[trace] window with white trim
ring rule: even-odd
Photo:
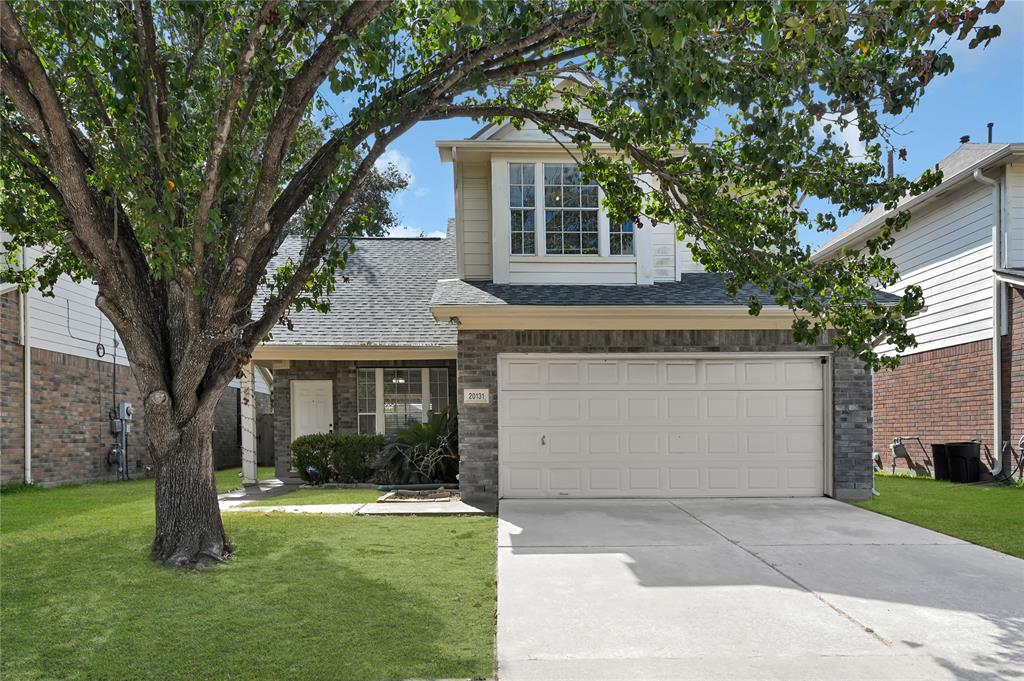
[[[509,199],[510,211],[511,255],[536,255],[536,219],[535,172],[533,163],[509,163]]]
[[[545,253],[557,255],[599,255],[598,189],[597,184],[583,176],[575,163],[544,163],[543,167],[544,183],[543,201],[545,226]]]
[[[618,225],[610,225],[610,255],[634,255],[634,240],[635,224],[632,219]]]
[[[370,434],[377,433],[376,369],[357,369],[357,424],[359,433]]]
[[[415,421],[425,421],[431,416],[447,408],[449,403],[448,386],[448,371],[446,367],[420,368],[361,368],[357,370],[357,383],[356,387],[358,432],[363,433],[391,434]]]

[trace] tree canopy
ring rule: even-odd
[[[366,200],[378,160],[389,146],[421,121],[456,118],[530,121],[565,140],[605,191],[611,217],[672,223],[707,270],[732,272],[731,286],[752,282],[794,309],[794,332],[805,341],[832,327],[835,341],[877,368],[895,360],[875,356],[871,343],[880,338],[901,349],[912,343],[905,318],[922,307],[921,290],[910,287],[895,307],[876,303],[873,287],[895,283],[897,272],[883,252],[907,216],[896,217],[864,250],[815,264],[799,238],[800,229],[834,230],[835,217],[803,209],[806,196],[829,200],[842,215],[925,191],[940,181],[937,173],[886,179],[882,157],[893,145],[887,122],[915,107],[930,80],[953,70],[949,42],[968,39],[974,47],[997,36],[1000,28],[982,22],[1003,0],[845,0],[750,2],[546,0],[423,0],[308,2],[289,0],[191,2],[126,0],[97,3],[0,0],[3,228],[10,234],[9,252],[32,245],[45,253],[28,272],[6,269],[4,278],[50,284],[61,271],[94,278],[100,288],[97,303],[119,331],[145,399],[148,439],[159,465],[185,446],[255,346],[294,305],[321,305],[350,248],[343,235],[372,231],[388,213],[382,201]],[[303,236],[308,243],[303,258],[272,273],[266,270],[285,231]],[[713,111],[728,115],[728,125],[708,143],[699,143],[701,124]],[[868,153],[855,158],[841,132],[855,123]],[[567,73],[586,87],[555,88]],[[613,154],[599,153],[595,141],[608,143]]]

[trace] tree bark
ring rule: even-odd
[[[149,436],[151,450],[157,463],[156,494],[156,530],[153,545],[153,557],[156,562],[174,568],[204,567],[223,562],[230,554],[232,548],[225,534],[220,513],[213,470],[212,436],[213,408],[206,414],[197,414],[180,427],[176,441],[167,451],[161,451],[157,443],[168,439]]]

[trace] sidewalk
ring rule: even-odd
[[[244,506],[244,504],[284,495],[299,488],[300,484],[283,482],[277,478],[260,481],[255,486],[226,493],[219,496],[220,508],[222,512],[275,512],[307,514],[356,515],[396,515],[419,516],[454,515],[488,515],[486,510],[458,501],[395,502],[389,503],[288,505],[284,498],[281,505],[267,506]]]

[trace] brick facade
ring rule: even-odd
[[[290,380],[333,380],[333,389],[334,430],[340,432],[357,432],[356,378],[358,368],[433,367],[448,367],[449,405],[455,405],[456,378],[454,360],[430,360],[382,361],[293,361],[287,369],[278,369],[274,371],[273,399],[275,452],[275,463],[277,476],[288,476],[290,468],[291,421]]]
[[[128,447],[129,473],[133,476],[145,476],[150,462],[145,439],[142,401],[130,369],[120,364],[117,368],[116,396],[113,392],[113,365],[109,359],[89,358],[32,348],[32,480],[42,485],[116,479],[116,468],[107,465],[107,454],[116,437],[110,430],[108,413],[115,401],[128,400],[137,408]],[[19,295],[13,292],[0,295],[0,484],[24,480],[24,441],[23,348],[19,334]],[[226,465],[240,465],[240,445],[238,441],[237,424],[237,389],[228,388],[218,405],[214,438],[215,460]],[[263,407],[269,409],[269,396],[264,396]]]
[[[596,353],[601,352],[735,352],[832,351],[827,342],[813,347],[796,344],[789,330],[689,331],[460,331],[458,343],[458,394],[460,398],[460,486],[463,496],[472,503],[494,505],[498,497],[498,451],[497,354],[504,352]],[[835,497],[843,499],[863,499],[869,497],[872,483],[871,446],[872,442],[871,375],[858,360],[837,353],[833,359],[833,436]],[[488,388],[495,397],[488,405],[461,405],[461,394],[466,387]]]
[[[890,444],[895,437],[921,438],[925,451],[916,440],[904,441],[911,460],[897,459],[897,468],[909,468],[920,473],[931,473],[930,444],[978,439],[982,442],[982,462],[991,466],[996,448],[992,441],[992,373],[991,340],[983,340],[905,356],[897,370],[881,372],[875,376],[873,404],[875,418],[874,450],[880,454],[882,468],[891,469],[892,463]],[[1010,439],[1014,445],[1024,432],[1024,291],[1008,288],[1007,334],[1002,337],[1003,440]]]

